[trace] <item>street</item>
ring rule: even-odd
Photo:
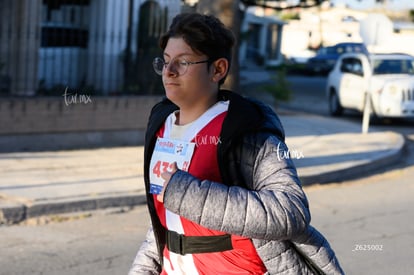
[[[414,166],[401,166],[387,172],[352,181],[307,187],[305,191],[309,198],[312,216],[312,224],[325,235],[336,252],[346,274],[410,274],[414,267],[411,257],[414,253],[414,227],[412,209],[414,186]],[[67,221],[56,221],[42,225],[25,225],[5,227],[0,227],[0,274],[48,274],[126,274],[136,252],[144,237],[149,222],[145,206],[141,206],[122,213],[96,212],[89,215],[78,215]],[[410,147],[411,155],[414,147]]]
[[[403,158],[393,165],[353,180],[304,187],[309,199],[312,216],[312,224],[325,235],[334,249],[346,274],[410,274],[414,268],[414,262],[410,259],[414,252],[414,227],[412,210],[414,189],[414,142],[413,123],[404,121],[372,125],[372,130],[401,132],[407,139],[406,153]],[[80,274],[126,274],[144,237],[149,224],[146,206],[139,206],[132,209],[112,209],[53,216],[30,220],[23,224],[0,227],[0,275],[29,274],[59,275]],[[291,82],[295,89],[294,100],[288,104],[292,110],[303,111],[327,116],[327,103],[322,90],[324,78],[293,77]],[[360,115],[348,113],[343,117],[337,119],[360,123]]]
[[[0,275],[47,274],[53,275],[96,274],[126,275],[137,250],[143,239],[148,226],[148,219],[146,209],[143,205],[127,212],[106,211],[98,211],[91,213],[77,213],[72,215],[51,217],[52,220],[29,221],[27,225],[20,225],[0,227]]]
[[[413,167],[405,170],[397,170],[381,175],[372,176],[362,180],[327,186],[319,190],[316,186],[307,190],[310,200],[314,223],[327,236],[335,250],[347,274],[411,274],[414,265],[410,258],[414,251],[414,241],[412,237],[414,232],[414,226],[412,222],[413,215],[411,209],[414,186],[412,181]]]

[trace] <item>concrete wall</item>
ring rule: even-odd
[[[4,98],[0,100],[0,152],[14,151],[51,150],[127,145],[139,145],[143,143],[147,119],[152,106],[162,98],[158,96],[120,97],[101,97],[78,94],[65,94],[61,97],[29,98]]]

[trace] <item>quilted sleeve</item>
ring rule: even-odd
[[[305,231],[310,221],[310,216],[307,199],[301,187],[293,162],[288,156],[287,146],[275,136],[270,136],[261,147],[254,162],[252,181],[248,186],[253,186],[252,190],[237,186],[227,185],[221,183],[198,179],[186,172],[180,170],[173,174],[167,186],[164,196],[164,203],[166,208],[173,212],[208,228],[250,238],[273,240],[281,240],[292,239]]]
[[[135,258],[128,275],[139,275],[137,274],[153,275],[160,274],[161,270],[161,267],[158,254],[157,249],[154,233],[151,226],[146,235],[146,239],[141,246]]]

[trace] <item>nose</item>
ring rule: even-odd
[[[178,76],[178,73],[175,67],[173,62],[169,62],[171,63],[166,64],[164,69],[164,73],[168,76],[170,77],[174,77]]]

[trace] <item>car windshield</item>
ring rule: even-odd
[[[317,53],[319,55],[340,55],[344,53],[365,53],[364,47],[362,45],[354,44],[345,44],[341,45],[325,47],[321,48]]]
[[[364,53],[364,49],[363,46],[359,45],[345,45],[337,48],[337,53],[341,54],[344,53]]]
[[[320,48],[317,52],[317,55],[324,55],[331,54],[335,53],[335,51],[333,47],[324,47]]]
[[[374,60],[374,70],[373,74],[375,75],[382,74],[414,74],[414,60],[404,59],[382,59],[378,60]]]

